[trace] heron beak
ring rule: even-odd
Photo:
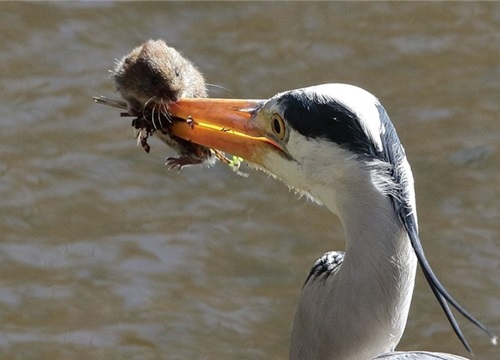
[[[169,105],[169,114],[176,118],[184,119],[186,121],[174,121],[170,130],[171,134],[188,141],[235,155],[253,163],[261,164],[262,156],[271,150],[286,152],[281,145],[270,137],[265,125],[259,121],[259,111],[266,101],[260,100],[214,99],[182,99]]]

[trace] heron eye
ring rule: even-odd
[[[271,124],[274,135],[280,140],[282,140],[285,138],[286,130],[285,124],[283,119],[282,118],[279,114],[275,113],[272,117],[271,120]]]

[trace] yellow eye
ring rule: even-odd
[[[271,127],[274,134],[279,140],[283,140],[285,138],[286,132],[286,127],[284,121],[280,115],[276,113],[272,115],[271,120]]]

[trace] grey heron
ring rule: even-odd
[[[190,120],[174,122],[171,129],[172,134],[189,141],[240,156],[256,167],[268,172],[292,188],[326,207],[340,218],[345,234],[345,252],[328,252],[316,262],[303,286],[293,321],[290,345],[290,359],[372,359],[377,357],[388,360],[415,359],[464,359],[455,355],[423,352],[394,352],[406,325],[418,262],[429,285],[457,336],[469,352],[470,348],[456,321],[450,306],[489,335],[493,343],[496,338],[452,297],[438,280],[427,261],[419,238],[412,172],[394,127],[381,103],[370,93],[358,87],[345,84],[325,84],[280,93],[267,100],[203,99],[184,99],[169,106],[169,112],[173,117]]]

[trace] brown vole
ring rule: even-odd
[[[166,110],[166,105],[184,97],[207,97],[205,81],[202,75],[196,67],[176,50],[168,45],[162,40],[150,40],[135,48],[127,55],[117,62],[111,75],[117,90],[127,103],[128,114],[139,117],[134,121],[134,126],[141,131],[139,135],[141,143],[148,152],[149,146],[146,141],[148,135],[153,133],[168,145],[175,149],[181,156],[167,159],[167,164],[172,168],[180,168],[187,165],[214,161],[213,150],[170,135],[168,131],[170,120]]]
[[[168,45],[162,40],[150,40],[140,46],[135,48],[127,55],[118,61],[112,73],[112,77],[119,92],[128,103],[130,113],[134,114],[143,110],[144,105],[151,101],[158,103],[166,103],[177,100],[183,97],[208,97],[203,76],[196,67],[176,50]]]

